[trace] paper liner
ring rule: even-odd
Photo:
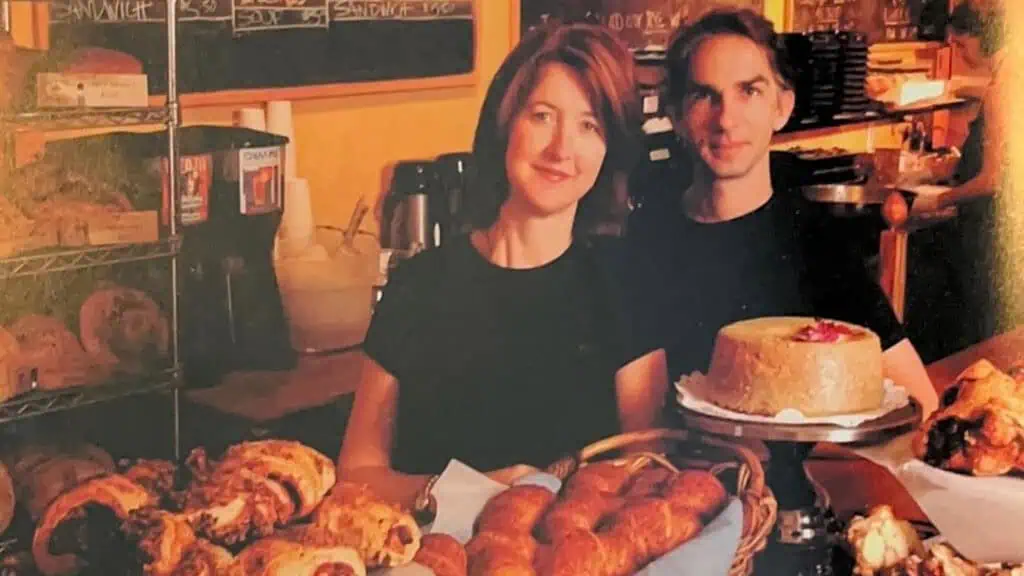
[[[680,405],[688,409],[705,415],[752,423],[817,424],[829,424],[847,428],[854,428],[866,422],[880,418],[894,411],[906,407],[909,403],[909,395],[904,387],[896,385],[890,380],[884,380],[885,393],[882,405],[876,410],[855,413],[816,417],[807,417],[795,409],[785,410],[774,416],[740,413],[720,407],[701,397],[697,391],[701,388],[697,383],[706,376],[697,371],[688,376],[683,376],[675,385],[677,392],[677,400]]]

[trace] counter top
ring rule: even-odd
[[[812,475],[829,493],[834,511],[841,519],[876,505],[890,504],[898,517],[919,521],[927,521],[926,517],[914,500],[898,481],[884,468],[860,458],[845,448],[833,445],[821,445],[807,464],[808,469]],[[987,359],[1001,369],[1007,369],[1013,365],[1024,360],[1024,326],[992,338],[929,365],[927,370],[933,382],[940,393],[953,382],[957,375],[974,362],[981,359]]]
[[[185,394],[190,401],[232,415],[239,416],[255,423],[268,422],[302,410],[323,406],[330,403],[339,397],[354,392],[358,382],[360,353],[357,349],[336,354],[313,356],[300,356],[297,367],[287,371],[243,371],[230,373],[218,386],[204,389],[189,390]]]

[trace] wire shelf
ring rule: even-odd
[[[0,404],[0,424],[37,417],[42,415],[71,410],[137,395],[155,393],[174,389],[181,382],[181,369],[172,368],[149,378],[123,380],[102,385],[84,386],[60,390],[48,391],[37,390],[23,394]]]
[[[49,251],[0,259],[0,280],[17,277],[69,271],[104,266],[166,258],[176,255],[180,247],[180,238],[172,237],[154,243],[136,244],[124,244],[105,246],[91,246],[78,249],[67,249],[56,251]]]
[[[45,130],[61,130],[123,126],[166,124],[169,117],[168,109],[164,107],[148,107],[144,108],[105,108],[87,109],[77,108],[40,110],[4,115],[0,115],[0,128],[33,128]]]
[[[4,539],[0,538],[0,558],[22,551],[18,540],[14,538]]]

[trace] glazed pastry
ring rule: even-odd
[[[980,360],[961,373],[954,384],[942,395],[940,409],[933,413],[922,426],[914,438],[913,447],[916,456],[932,466],[983,476],[1003,475],[1015,470],[1024,470],[1024,383],[1019,383],[986,360]]]
[[[651,497],[660,496],[666,483],[674,474],[668,469],[660,468],[647,468],[635,474],[628,487],[622,496],[628,500]]]
[[[490,499],[481,511],[476,521],[475,532],[487,532],[530,533],[555,498],[554,493],[544,487],[529,485],[510,487]]]
[[[467,554],[463,546],[449,534],[425,534],[421,540],[421,545],[414,558],[415,562],[432,570],[436,576],[466,576],[468,568]]]

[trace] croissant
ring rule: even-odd
[[[313,515],[313,526],[327,533],[336,545],[349,546],[357,551],[368,568],[400,566],[411,562],[421,544],[421,531],[411,515],[397,507],[377,499],[366,486],[341,481],[332,491]]]
[[[366,568],[355,550],[342,546],[325,547],[313,546],[271,538],[267,538],[256,542],[242,550],[235,558],[232,575],[245,576],[366,576]]]
[[[729,496],[723,484],[711,473],[703,470],[684,470],[669,478],[664,487],[661,496],[668,501],[673,508],[679,511],[691,511],[706,520],[716,516],[726,504]]]
[[[555,497],[554,493],[544,487],[529,485],[522,485],[512,487],[496,495],[487,502],[477,518],[476,527],[476,532],[488,532],[529,533],[540,519]]]
[[[436,576],[466,576],[468,568],[467,554],[463,546],[450,535],[437,533],[424,535],[421,540],[421,545],[414,558],[415,562],[432,570]]]
[[[51,552],[51,538],[58,527],[65,521],[85,513],[85,508],[90,505],[98,505],[110,511],[120,520],[126,519],[132,511],[143,507],[156,505],[157,498],[142,487],[121,475],[114,474],[91,479],[79,485],[58,497],[48,506],[33,535],[32,553],[37,569],[46,576],[53,576],[77,573],[82,567],[82,560],[72,553],[56,554]]]

